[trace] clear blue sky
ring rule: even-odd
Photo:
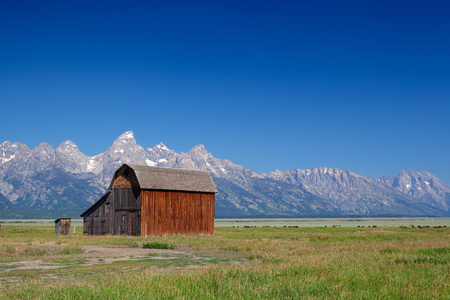
[[[203,144],[216,157],[230,160],[259,172],[323,166],[335,167],[370,176],[395,175],[403,169],[428,170],[450,184],[450,5],[447,1],[228,1],[34,1],[4,0],[0,2],[0,141],[19,141],[33,148],[43,141],[55,147],[67,139],[73,140],[86,155],[102,153],[123,131],[133,130],[138,143],[147,148],[161,142],[178,152],[185,152],[197,144]]]

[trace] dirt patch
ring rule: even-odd
[[[146,249],[134,247],[132,248],[126,248],[122,247],[116,248],[110,248],[98,246],[82,246],[81,248],[85,250],[85,257],[94,256],[118,256],[125,257],[131,255],[135,255],[140,256],[138,255],[161,254],[185,254],[188,252],[181,250],[177,250],[155,249]]]
[[[187,245],[174,250],[159,249],[127,248],[122,247],[118,248],[110,248],[98,246],[81,246],[85,252],[71,255],[55,255],[47,256],[46,259],[21,261],[6,263],[0,263],[0,272],[8,272],[16,270],[27,270],[36,269],[45,270],[76,266],[90,266],[111,264],[116,262],[129,261],[155,262],[160,261],[175,261],[184,263],[188,265],[194,265],[219,259],[228,259],[224,257],[218,257],[217,254],[207,253],[209,254],[193,252]]]
[[[12,267],[2,271],[20,270],[39,269],[47,270],[48,269],[56,269],[61,267],[63,266],[57,266],[47,265],[47,263],[42,260],[35,260],[33,261],[21,261],[8,263],[4,263],[0,264],[0,266],[10,267]]]
[[[192,247],[190,245],[186,244],[180,244],[182,245],[178,245],[176,248],[176,250],[185,251],[192,251]]]

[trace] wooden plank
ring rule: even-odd
[[[163,203],[162,193],[158,191],[157,193],[156,191],[156,196],[155,200],[156,200],[155,204],[157,212],[157,215],[155,220],[157,223],[156,235],[162,235],[162,230],[161,221],[163,217],[163,213],[161,208]]]
[[[189,225],[189,235],[190,235],[194,234],[195,218],[194,220],[195,212],[195,194],[193,193],[187,193],[187,194],[189,197],[190,201],[189,203],[190,207],[189,211],[190,215],[189,214],[190,220]]]
[[[191,203],[190,213],[191,215],[191,228],[190,235],[191,235],[195,234],[196,220],[195,215],[196,217],[196,195],[198,194],[193,193],[189,193],[189,195]]]
[[[191,231],[191,235],[193,235],[197,233],[196,231],[197,223],[196,213],[197,197],[198,194],[194,193],[189,193],[191,197],[192,205],[191,211],[192,215],[192,221],[191,226],[192,224]]]
[[[147,227],[148,223],[147,222],[148,218],[146,214],[147,213],[147,209],[148,203],[146,200],[146,195],[147,195],[144,190],[142,193],[142,203],[141,218],[142,216],[141,225],[141,235],[144,236],[145,236],[147,231]]]
[[[187,204],[185,195],[180,193],[179,198],[180,196],[180,221],[179,219],[180,228],[179,233],[184,235],[185,233],[186,235],[186,216]]]
[[[194,230],[193,234],[199,234],[200,232],[200,210],[199,203],[200,205],[200,194],[196,193],[193,193],[194,199]]]
[[[214,226],[215,218],[215,194],[211,194],[210,198],[211,206],[212,207],[211,210],[211,235],[214,235],[215,225]]]
[[[150,235],[154,235],[155,229],[154,231],[155,225],[155,218],[154,199],[154,192],[152,191],[146,191],[148,194],[149,208],[148,212],[150,216],[150,223],[147,234]]]
[[[158,203],[158,196],[156,192],[152,192],[153,196],[153,220],[154,222],[153,235],[157,235],[158,229],[158,222],[157,220],[159,216]]]
[[[169,210],[170,208],[169,217],[170,215],[169,224],[169,230],[168,230],[170,235],[173,235],[175,230],[175,210],[174,212],[175,206],[175,201],[176,193],[169,193],[170,201],[170,205]]]
[[[167,235],[172,234],[171,230],[172,214],[171,216],[172,210],[172,205],[171,201],[172,197],[172,193],[170,192],[165,192],[166,202],[166,221],[165,226],[166,230],[165,234]]]
[[[190,209],[191,203],[190,198],[188,194],[184,194],[184,197],[186,202],[185,219],[185,233],[183,234],[189,235],[190,233],[190,226],[191,218]]]
[[[174,196],[174,204],[175,202],[174,209],[174,216],[175,220],[174,225],[174,234],[179,234],[180,226],[180,221],[179,223],[180,217],[180,193],[175,193]]]
[[[160,228],[161,212],[160,208],[161,206],[161,200],[160,193],[158,192],[154,192],[155,194],[155,233],[153,234],[157,235],[160,235]]]
[[[205,231],[208,235],[210,231],[210,197],[206,197],[205,209]]]
[[[165,192],[166,198],[166,235],[171,234],[172,234],[172,193],[168,192]]]
[[[178,204],[178,193],[172,193],[171,196],[172,215],[171,218],[171,235],[175,235],[176,234],[177,222],[177,214]]]
[[[160,209],[161,213],[160,226],[160,234],[162,237],[165,233],[165,228],[166,212],[166,208],[165,210],[166,203],[165,192],[160,192],[161,202]]]
[[[200,215],[200,233],[205,235],[206,231],[205,224],[206,226],[205,219],[205,205],[206,203],[205,198],[205,194],[201,194],[200,197],[199,205]]]
[[[149,191],[149,199],[150,203],[149,207],[150,219],[150,228],[148,232],[148,235],[155,235],[155,228],[156,224],[155,219],[155,194],[153,191]]]
[[[161,226],[161,235],[163,235],[163,236],[167,234],[167,218],[168,220],[167,211],[168,213],[167,206],[167,192],[161,192],[162,198],[162,202],[161,209],[162,213]]]

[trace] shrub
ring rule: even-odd
[[[166,243],[154,242],[150,242],[148,243],[144,243],[143,246],[144,249],[174,249],[175,247],[176,246]]]
[[[84,253],[84,250],[79,247],[67,247],[57,252],[56,254],[60,255],[64,255],[75,254]]]

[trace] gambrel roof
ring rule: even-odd
[[[218,193],[218,192],[216,187],[209,172],[205,171],[168,168],[155,167],[131,164],[123,164],[115,173],[108,190],[112,190],[113,183],[123,169],[124,168],[130,168],[134,173],[141,189],[156,190],[185,191],[190,192]]]

